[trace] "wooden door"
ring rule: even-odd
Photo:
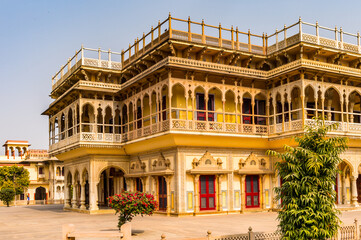
[[[216,206],[215,201],[216,201],[215,194],[215,176],[200,176],[200,210],[215,210]]]
[[[246,202],[246,208],[253,208],[258,207],[260,206],[259,199],[259,176],[257,175],[247,175],[246,178]]]
[[[196,106],[197,110],[204,110],[202,111],[197,111],[197,120],[200,121],[205,121],[206,119],[206,112],[204,111],[205,109],[205,101],[204,94],[202,93],[196,93]]]
[[[164,212],[167,208],[167,189],[166,182],[164,177],[158,177],[158,182],[159,190],[158,188],[159,204],[159,210],[164,210]]]

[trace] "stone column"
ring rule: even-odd
[[[170,189],[171,179],[172,176],[166,176],[165,178],[166,182],[167,194],[167,216],[170,216],[171,210],[171,193]]]
[[[277,175],[275,174],[271,176],[272,180],[272,188],[270,192],[271,192],[271,209],[276,209],[277,207],[277,203],[276,198],[275,200],[276,194],[275,189],[277,181]]]
[[[266,205],[265,192],[265,188],[264,184],[265,180],[265,175],[260,175],[260,181],[261,179],[260,184],[261,182],[260,187],[260,191],[261,195],[260,202],[260,206],[262,209],[266,209]]]
[[[94,211],[99,210],[98,203],[98,182],[91,181],[90,184],[90,188],[89,205],[89,209],[90,211]]]
[[[218,192],[217,196],[218,194],[217,208],[216,206],[217,211],[222,211],[222,188],[221,190],[222,179],[223,175],[217,175],[217,180],[218,186],[217,188]]]
[[[358,201],[357,186],[356,182],[357,180],[357,176],[352,175],[351,177],[352,183],[352,191],[351,191],[352,193],[351,204],[353,207],[357,207],[359,206]]]
[[[244,203],[246,203],[245,192],[245,179],[246,175],[240,175],[240,182],[241,198],[241,212],[244,212],[246,204]]]
[[[346,188],[345,174],[344,176],[345,173],[343,173],[341,177],[342,187],[342,204],[346,204],[347,202],[347,198],[346,193],[347,195]]]
[[[72,208],[77,208],[76,192],[76,188],[77,184],[75,183],[73,183],[72,188],[73,186],[72,197],[71,204]]]
[[[81,185],[81,189],[80,204],[80,209],[82,210],[86,210],[85,201],[85,183],[84,181]]]
[[[194,179],[194,201],[195,199],[194,208],[194,212],[197,213],[200,211],[200,205],[199,207],[200,202],[199,195],[199,179],[200,175],[193,175]]]
[[[70,205],[71,200],[69,194],[70,196],[70,190],[71,184],[68,183],[65,188],[65,192],[64,193],[65,195],[64,208],[68,208],[72,207]]]

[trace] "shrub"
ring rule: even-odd
[[[108,198],[109,206],[116,211],[116,214],[119,214],[118,228],[120,229],[121,226],[127,222],[130,222],[137,214],[142,216],[147,215],[152,215],[155,210],[156,210],[158,206],[158,202],[155,200],[153,195],[140,192],[134,192],[134,193],[125,191],[121,194],[114,195]]]
[[[0,200],[2,200],[4,204],[6,204],[8,208],[9,206],[9,204],[14,200],[15,196],[15,190],[11,188],[2,188],[0,191]]]
[[[268,151],[270,155],[278,157],[281,161],[276,163],[276,168],[283,182],[282,186],[275,189],[277,194],[276,200],[282,199],[281,208],[278,217],[280,221],[279,228],[283,236],[284,240],[296,239],[300,240],[317,239],[323,240],[331,238],[337,231],[340,221],[337,215],[339,212],[335,207],[336,193],[333,188],[337,172],[337,166],[341,161],[340,154],[346,150],[347,137],[328,137],[327,133],[338,128],[338,124],[325,125],[324,121],[317,119],[314,125],[306,127],[306,133],[302,136],[294,138],[299,145],[296,147],[284,146],[284,153],[278,153],[274,151]]]

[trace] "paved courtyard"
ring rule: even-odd
[[[0,207],[0,239],[42,239],[46,240],[55,239],[61,239],[62,225],[71,223],[75,225],[77,231],[109,231],[117,229],[117,217],[111,214],[101,215],[92,215],[70,212],[64,212],[61,205],[45,205],[43,206],[34,206]],[[151,240],[155,239],[159,240],[162,233],[166,235],[167,239],[179,239],[203,237],[209,229],[215,235],[245,233],[250,225],[256,231],[275,231],[277,224],[277,213],[262,212],[264,213],[252,213],[225,215],[174,217],[168,217],[160,215],[141,217],[137,217],[132,221],[133,239],[137,240],[144,239]],[[361,211],[349,211],[342,213],[341,218],[345,225],[351,225],[356,217],[361,221]]]

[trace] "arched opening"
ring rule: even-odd
[[[54,143],[57,143],[59,140],[59,131],[58,118],[55,118],[54,123]]]
[[[105,116],[104,120],[106,122],[104,123],[105,133],[113,133],[113,122],[112,109],[108,106],[109,107],[106,107],[105,112]]]
[[[103,133],[104,126],[103,125],[103,118],[104,120],[103,113],[103,109],[100,107],[98,107],[97,110],[97,133]]]
[[[36,187],[35,196],[35,200],[46,200],[46,189],[43,187],[38,187],[37,189]]]
[[[60,124],[60,129],[61,127],[60,132],[60,140],[63,140],[65,137],[65,115],[63,114],[61,115]]]
[[[154,124],[158,122],[159,120],[157,112],[159,108],[157,107],[158,105],[157,100],[157,96],[156,92],[153,91],[151,95],[151,110],[152,114],[151,118],[152,120],[152,124]]]
[[[126,184],[124,180],[124,173],[121,169],[112,167],[109,167],[101,172],[100,176],[100,180],[98,186],[98,202],[100,206],[107,206],[108,204],[107,200],[106,200],[109,196],[113,196],[115,194],[119,194],[126,190]]]
[[[291,118],[292,122],[294,120],[302,119],[302,104],[300,94],[301,91],[300,90],[298,87],[296,87],[292,89],[291,94]]]
[[[274,101],[273,97],[270,97],[269,102],[269,125],[273,125],[275,124],[274,119],[275,112],[274,109]]]
[[[64,176],[64,167],[62,167],[61,174],[61,176]]]
[[[90,104],[86,104],[83,106],[82,121],[82,132],[93,132],[94,122],[95,124],[95,118],[94,109]]]
[[[80,117],[79,104],[78,106],[77,104],[76,109],[76,132],[74,130],[74,134],[75,133],[79,133]]]
[[[267,119],[266,112],[266,96],[261,93],[259,93],[255,96],[254,113],[254,121],[256,125],[266,125],[266,117]]]
[[[134,125],[133,127],[134,115],[133,111],[134,109],[133,104],[131,101],[129,104],[129,109],[128,107],[129,111],[129,131],[133,131],[134,127],[133,129]]]
[[[205,95],[205,91],[202,87],[198,87],[195,89],[196,107],[195,119],[199,121],[206,121],[206,110]],[[212,109],[210,112],[212,113]],[[210,117],[210,121],[212,121]],[[214,108],[213,111],[214,112]],[[214,117],[214,113],[213,114]]]
[[[159,210],[162,211],[166,211],[167,209],[167,185],[165,177],[161,176],[159,176],[158,179],[158,194]]]
[[[57,177],[61,176],[61,171],[60,167],[57,167],[56,170],[56,175]]]
[[[161,94],[161,105],[160,110],[161,108],[161,112],[162,122],[170,118],[168,116],[169,112],[169,106],[170,106],[168,94],[168,87],[169,86],[165,85],[162,87]]]
[[[186,107],[185,90],[183,86],[179,84],[175,84],[172,88],[172,96],[171,100],[172,112],[172,118],[175,119],[186,119]]]
[[[122,108],[122,129],[123,137],[127,135],[125,134],[123,133],[126,133],[128,132],[128,119],[127,106],[125,103]]]
[[[89,182],[88,171],[85,169],[82,174],[82,182],[85,189],[84,190],[84,194],[85,194],[84,198],[83,198],[85,202],[84,203],[85,207],[88,208],[89,208]]]
[[[49,145],[52,145],[54,142],[54,128],[52,123],[50,121],[49,124]]]
[[[252,97],[250,93],[247,92],[243,94],[242,101],[242,123],[245,124],[250,124],[254,123],[252,121],[253,110],[252,112]]]
[[[142,118],[143,114],[141,101],[139,98],[136,103],[135,116],[136,121],[137,119],[136,125],[137,129],[143,128],[142,127]]]
[[[206,105],[204,109],[207,111],[207,120],[211,122],[215,121],[216,122],[222,122],[224,121],[223,116],[223,108],[222,93],[220,89],[216,88],[213,88],[208,91],[208,99],[205,99],[205,101]],[[232,98],[231,93],[229,93],[228,97]],[[231,106],[230,105],[230,110],[232,110]]]
[[[228,90],[225,95],[225,122],[230,123],[236,123],[236,106],[235,95],[233,91],[229,90]]]
[[[335,186],[335,187],[338,203],[346,204],[350,204],[351,203],[352,191],[351,193],[352,189],[351,175],[353,170],[351,164],[350,164],[345,160],[344,160],[339,164],[338,169],[341,171],[338,173],[338,177],[336,177]]]
[[[316,102],[315,93],[312,87],[311,86],[307,86],[305,89],[305,106],[307,114],[307,119],[311,119],[316,116]]]
[[[115,134],[121,134],[121,122],[120,109],[119,111],[118,106],[115,111],[114,123],[115,127]]]
[[[151,125],[150,116],[150,99],[148,94],[144,94],[146,95],[143,98],[143,106],[142,104],[143,112],[143,126],[146,127]],[[146,134],[145,132],[143,133],[147,135],[151,133],[148,130]]]
[[[68,137],[72,136],[73,134],[73,112],[71,108],[70,108],[68,112],[68,121],[67,119],[68,125]]]
[[[289,122],[290,120],[290,107],[289,96],[286,92],[286,94],[284,94],[284,100],[283,107],[284,119],[283,117],[284,122]],[[285,125],[285,128],[288,128],[289,124]]]
[[[276,124],[282,123],[283,117],[282,115],[283,109],[282,101],[281,96],[279,93],[277,93],[276,98]]]
[[[334,88],[330,88],[325,92],[324,111],[325,112],[324,116],[326,120],[331,121],[341,121],[341,110],[340,97],[338,93]]]
[[[349,96],[349,107],[348,112],[350,113],[349,118],[350,123],[361,123],[361,97],[359,93],[355,91],[353,91]]]

